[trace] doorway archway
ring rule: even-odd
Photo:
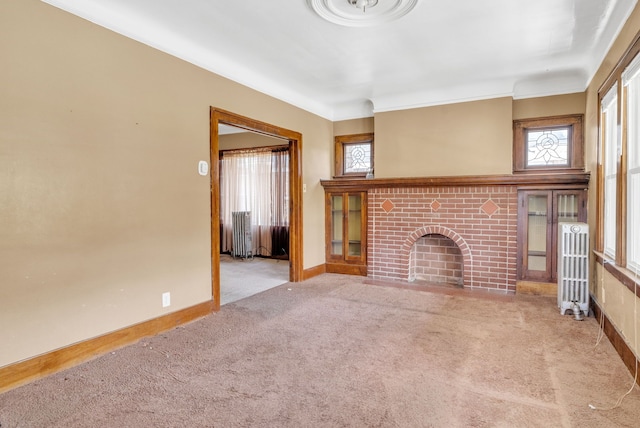
[[[211,236],[212,292],[214,311],[218,311],[220,307],[220,231],[218,226],[220,213],[220,191],[218,158],[219,144],[219,124],[226,124],[287,141],[289,145],[290,198],[289,251],[289,281],[296,282],[301,281],[303,268],[302,245],[302,190],[301,153],[302,135],[298,132],[293,131],[233,113],[218,108],[210,107],[210,128],[211,200]]]

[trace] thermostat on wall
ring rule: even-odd
[[[205,161],[200,160],[198,164],[198,171],[200,175],[205,176],[208,174],[208,163]]]

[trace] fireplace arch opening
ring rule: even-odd
[[[436,233],[429,233],[417,239],[412,246],[410,254],[409,281],[457,287],[463,287],[464,281],[464,258],[461,250],[454,240],[444,235]]]

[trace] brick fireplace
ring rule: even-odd
[[[436,186],[373,188],[368,190],[368,277],[379,280],[443,282],[468,288],[476,288],[515,291],[516,281],[517,201],[517,187],[508,185],[489,186]]]
[[[347,261],[338,273],[363,274],[374,280],[414,283],[428,282],[442,283],[460,287],[516,292],[518,243],[518,191],[524,190],[558,188],[563,189],[578,185],[582,188],[588,185],[589,175],[584,173],[561,172],[554,174],[519,174],[472,176],[388,178],[364,179],[357,178],[320,180],[327,192],[366,193],[366,259],[354,269]]]

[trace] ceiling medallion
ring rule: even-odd
[[[357,8],[362,9],[363,13],[367,11],[365,10],[368,8],[374,7],[378,2],[378,0],[348,0],[349,4],[356,7]]]
[[[308,4],[319,16],[328,21],[340,25],[354,27],[362,27],[373,26],[398,19],[410,12],[417,5],[418,0],[307,0]]]

